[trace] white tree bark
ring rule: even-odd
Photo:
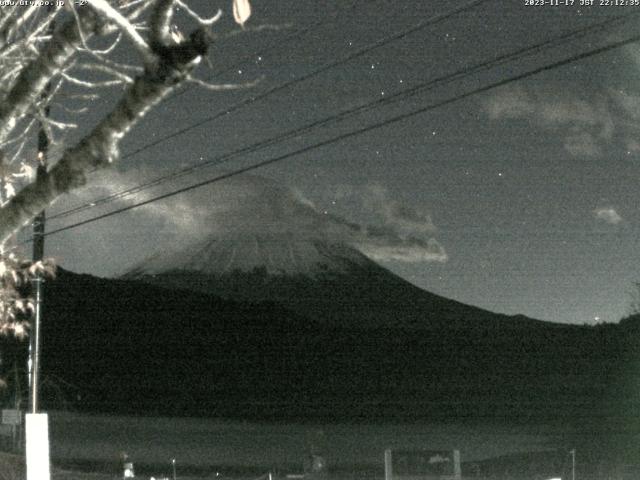
[[[87,171],[107,166],[118,157],[118,143],[130,129],[154,106],[184,80],[206,52],[207,46],[202,35],[196,34],[187,42],[178,46],[168,47],[161,51],[155,66],[137,78],[114,109],[98,124],[94,130],[75,146],[67,150],[55,166],[39,181],[26,186],[0,210],[0,239],[6,239],[17,229],[30,220],[60,195],[85,184]]]
[[[75,146],[66,151],[56,165],[39,181],[26,186],[0,210],[0,240],[6,239],[17,229],[29,221],[59,196],[86,183],[86,173],[90,170],[107,166],[118,158],[118,143],[124,136],[145,114],[184,80],[206,51],[206,45],[199,35],[193,35],[189,43],[166,49],[159,54],[157,63],[152,71],[148,70],[136,79],[115,108],[98,124],[94,130]]]
[[[96,32],[100,23],[98,17],[85,9],[79,17],[80,22],[70,21],[54,35],[39,56],[24,68],[14,81],[9,91],[0,104],[0,144],[6,141],[16,126],[17,121],[26,114],[29,109],[38,102],[47,84],[59,73],[81,45],[84,38]]]
[[[17,123],[37,106],[47,85],[58,75],[64,80],[76,84],[81,81],[65,71],[75,53],[86,46],[89,36],[120,30],[143,55],[143,70],[133,81],[115,64],[104,64],[102,69],[130,85],[112,111],[101,120],[96,127],[74,146],[65,150],[57,164],[37,181],[24,187],[0,208],[0,245],[59,196],[85,184],[87,171],[105,167],[117,159],[119,142],[146,113],[182,82],[191,77],[191,72],[207,52],[209,38],[203,28],[213,23],[211,19],[203,21],[203,27],[192,32],[189,38],[178,43],[169,34],[175,0],[154,0],[149,22],[149,41],[144,40],[130,19],[104,0],[90,0],[93,8],[82,9],[50,38],[43,50],[15,78],[0,105],[0,145],[8,141],[15,132]],[[51,122],[53,126],[65,126]]]
[[[119,142],[146,113],[184,81],[199,82],[192,75],[193,70],[207,52],[209,35],[207,31],[220,17],[221,11],[210,17],[200,16],[182,0],[87,0],[87,5],[77,8],[68,0],[65,9],[48,10],[29,6],[8,6],[0,10],[0,334],[12,332],[19,336],[26,334],[29,314],[33,307],[29,300],[22,298],[20,286],[38,273],[54,268],[45,262],[24,262],[14,252],[3,249],[8,239],[58,197],[86,183],[87,172],[108,166],[117,159]],[[127,86],[126,90],[110,112],[75,145],[63,150],[60,158],[51,169],[33,181],[32,173],[35,169],[21,157],[36,125],[40,124],[51,139],[56,131],[71,128],[74,124],[48,117],[48,107],[65,84],[88,89],[89,95],[73,93],[73,98],[95,99],[95,91],[106,86]],[[129,42],[141,55],[140,65],[123,65],[109,57],[121,40]],[[199,25],[185,40],[183,35],[176,35],[173,18],[176,5],[181,12]],[[250,14],[249,0],[232,0],[235,18],[242,26]],[[100,51],[88,45],[93,36],[108,38],[110,44]],[[49,28],[57,18],[65,21],[56,31]],[[207,85],[208,88],[227,89],[228,85]],[[66,104],[63,109],[70,112],[78,110]],[[91,77],[82,76],[91,71]]]

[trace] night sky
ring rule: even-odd
[[[634,281],[640,281],[638,189],[640,150],[640,46],[636,43],[548,70],[305,153],[251,172],[289,190],[315,210],[359,224],[389,228],[403,238],[420,238],[431,246],[433,254],[399,251],[376,260],[425,290],[494,311],[560,322],[585,323],[616,321],[628,313]],[[314,130],[303,135],[110,204],[49,222],[49,230],[188,184],[289,152],[474,90],[638,34],[640,6],[570,5],[528,6],[524,0],[495,0],[484,2],[257,101],[238,110],[122,160],[114,172],[94,175],[94,184],[55,203],[49,215],[192,164],[218,156],[317,120],[552,39],[546,49],[442,83],[430,90]],[[233,35],[239,28],[231,21],[230,2],[216,2],[225,12],[211,54],[212,70],[203,63],[198,76],[219,83],[261,81],[254,88],[218,93],[194,87],[160,105],[125,139],[123,155],[290,80],[295,79],[430,18],[469,4],[461,1],[347,1],[253,0],[254,11],[244,34]],[[175,249],[189,237],[209,233],[208,217],[225,202],[224,184],[213,185],[47,238],[47,252],[68,269],[102,275],[118,275],[151,252]],[[553,40],[615,16],[626,20],[572,39]],[[96,110],[81,121],[88,128],[119,92],[97,101]],[[211,1],[190,2],[198,12],[214,14]],[[250,31],[262,25],[282,27]]]

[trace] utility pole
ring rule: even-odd
[[[29,350],[29,362],[30,392],[29,407],[30,413],[38,413],[39,375],[41,339],[40,330],[42,314],[43,292],[44,277],[38,272],[33,282],[33,286],[35,294],[35,302],[34,323]],[[44,254],[45,214],[43,209],[35,218],[33,224],[33,263],[43,260]],[[47,168],[47,157],[49,144],[49,140],[42,126],[38,133],[38,164],[36,172],[36,182],[41,181],[46,174]],[[48,105],[45,109],[45,117],[47,117],[49,112]]]
[[[38,413],[41,334],[41,325],[44,277],[38,273],[32,282],[35,295],[35,310],[29,348],[29,375],[30,385],[29,412],[25,417],[25,428],[27,480],[50,480],[50,467],[48,417],[47,413]],[[42,261],[44,250],[45,214],[42,210],[33,222],[33,262]],[[49,145],[49,141],[43,126],[41,126],[38,135],[38,164],[36,176],[36,182],[43,181],[47,170],[46,162]],[[49,107],[45,106],[45,119],[48,115]]]
[[[29,347],[29,384],[30,388],[29,405],[29,412],[25,417],[25,448],[27,480],[51,480],[50,467],[48,416],[46,413],[39,413],[39,381],[41,334],[41,325],[44,279],[41,273],[37,273],[32,283],[35,296],[35,309]],[[43,116],[38,133],[37,146],[38,147],[36,177],[36,183],[45,181],[47,170],[47,158],[49,146],[49,141],[44,124],[49,116],[50,110],[48,99],[51,89],[50,83],[45,86],[41,99],[45,102]],[[35,218],[33,224],[33,262],[42,261],[44,254],[45,214],[44,209]],[[54,24],[52,20],[48,27],[48,33],[53,34]],[[51,1],[46,11],[51,12],[55,7]]]

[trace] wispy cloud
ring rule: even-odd
[[[593,212],[596,219],[612,225],[616,225],[623,221],[623,219],[613,207],[599,207],[601,208],[596,208]]]
[[[605,146],[613,141],[617,141],[626,148],[632,145],[632,140],[640,129],[640,98],[625,94],[617,90],[606,90],[594,95],[581,97],[575,93],[564,90],[560,93],[550,93],[548,84],[545,88],[527,88],[520,86],[504,87],[494,92],[485,103],[486,112],[490,118],[496,120],[501,119],[528,120],[560,138],[564,147],[571,155],[593,157],[601,155]]]
[[[356,244],[361,251],[377,261],[396,261],[409,263],[430,262],[447,262],[448,256],[445,249],[434,236],[437,230],[430,214],[423,206],[410,204],[393,197],[387,188],[378,183],[362,185],[340,185],[335,188],[334,196],[342,200],[349,200],[354,209],[361,211],[361,216],[370,219],[367,226],[358,226],[360,234]]]
[[[593,157],[598,156],[602,153],[597,139],[590,133],[586,131],[582,131],[566,135],[564,142],[564,147],[572,156],[580,156]]]
[[[48,237],[47,242],[47,255],[54,257],[61,266],[80,272],[89,272],[101,275],[113,275],[122,272],[132,263],[138,261],[155,249],[173,249],[185,243],[190,237],[190,232],[198,232],[202,229],[199,224],[201,216],[188,197],[176,197],[168,201],[155,203]],[[125,174],[115,170],[105,171],[91,177],[92,183],[63,197],[48,211],[49,216],[121,192],[158,176],[158,172],[151,169],[131,170]],[[48,220],[48,229],[52,230],[73,223],[85,220],[112,210],[144,200],[159,193],[162,189],[152,189],[121,198],[104,205],[98,205],[64,218]]]
[[[425,234],[435,232],[436,228],[429,213],[423,208],[405,203],[403,203],[391,196],[387,188],[379,184],[371,184],[365,187],[362,199],[365,206],[373,213],[378,213],[383,224],[394,227],[403,232],[410,234],[421,233]]]
[[[378,185],[367,188],[361,201],[368,206],[370,222],[358,222],[319,209],[300,192],[258,176],[244,175],[159,202],[153,202],[148,205],[52,238],[51,244],[54,252],[64,266],[75,270],[95,272],[106,275],[121,273],[133,264],[157,251],[175,251],[211,236],[229,235],[286,234],[351,245],[374,260],[409,262],[443,262],[447,260],[446,251],[432,235],[435,231],[431,218],[423,209],[411,207],[391,198],[386,190]],[[94,186],[89,186],[68,197],[57,207],[61,210],[124,190],[159,174],[141,170],[122,174],[115,172],[105,173]],[[148,199],[158,193],[157,189],[135,193],[109,205],[109,209]],[[83,214],[87,218],[103,211],[97,207]],[[74,222],[84,217],[73,216]]]
[[[443,246],[435,238],[423,239],[412,237],[389,242],[387,238],[380,242],[372,242],[370,237],[367,241],[356,243],[364,254],[377,261],[396,261],[406,263],[427,263],[434,262],[443,263],[448,260],[448,256]]]

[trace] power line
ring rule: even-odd
[[[464,5],[423,21],[414,26],[378,40],[351,54],[345,56],[337,61],[329,63],[307,74],[276,86],[255,97],[250,97],[234,105],[215,114],[165,136],[160,139],[150,142],[135,150],[124,155],[123,159],[132,157],[143,151],[176,137],[205,124],[234,112],[245,106],[267,97],[296,84],[303,82],[328,70],[362,56],[376,49],[395,41],[400,40],[422,29],[450,18],[464,11],[475,7],[490,0],[472,0]],[[95,206],[91,203],[51,216],[51,220]],[[109,197],[118,198],[120,194],[115,194]]]
[[[144,145],[135,150],[124,155],[123,159],[132,157],[143,151],[187,132],[195,128],[220,118],[236,111],[246,106],[299,83],[303,82],[335,67],[351,61],[392,42],[400,40],[422,29],[448,19],[464,11],[475,7],[490,0],[473,0],[460,7],[455,8],[446,13],[434,16],[410,28],[376,41],[351,54],[347,55],[340,59],[329,63],[309,73],[302,76],[275,86],[256,96],[249,97],[213,115],[172,133],[162,138]]]
[[[324,126],[332,122],[337,122],[380,106],[406,99],[410,96],[429,91],[444,83],[462,79],[478,72],[542,51],[546,48],[554,47],[558,42],[570,39],[576,39],[599,30],[603,30],[617,24],[629,22],[632,18],[620,16],[560,35],[541,43],[523,48],[513,52],[497,57],[431,80],[394,94],[384,98],[379,98],[375,100],[327,117],[315,121],[266,140],[261,141],[215,158],[186,167],[150,181],[73,208],[51,216],[49,220],[65,217],[99,205],[103,205],[191,173],[199,169],[224,163],[242,154],[251,153],[301,135],[321,126]]]
[[[293,33],[280,42],[276,42],[271,45],[232,65],[219,73],[221,75],[235,69],[246,61],[255,56],[261,56],[278,47],[286,44],[298,38],[302,37],[308,33],[329,22],[324,18],[310,26]],[[209,118],[173,133],[158,140],[145,145],[134,151],[124,154],[122,158],[125,159],[134,156],[142,151],[187,132],[192,129],[196,128],[209,121],[213,121],[220,116],[231,112],[228,110]],[[188,92],[193,87],[188,87],[175,93],[163,102],[168,102]],[[68,215],[71,211],[65,211],[50,217],[51,220]],[[352,10],[359,4],[359,0],[355,0],[345,11]],[[91,204],[87,204],[73,209],[72,211],[83,210],[85,208],[95,206]],[[98,171],[94,169],[91,173]]]
[[[218,75],[222,75],[236,68],[252,57],[264,55],[269,52],[296,39],[301,37],[323,25],[331,21],[323,18],[310,26],[293,33],[281,41],[275,42],[271,45],[235,63],[218,73]],[[124,154],[121,159],[129,158],[145,150],[165,141],[180,135],[191,129],[202,125],[202,124],[215,119],[232,112],[228,110],[219,113],[215,118],[204,119],[203,123],[198,123],[187,128],[168,135],[157,141],[144,145],[135,151]],[[176,92],[163,101],[166,103],[190,91],[193,87],[189,86],[177,92]],[[354,0],[352,4],[345,11],[353,10],[359,4],[360,0]],[[60,214],[51,217],[53,219],[58,218]],[[256,99],[247,99],[251,103]],[[88,172],[95,173],[98,169]]]
[[[630,38],[612,43],[539,67],[527,71],[489,84],[441,101],[433,103],[412,111],[404,113],[374,124],[333,137],[282,155],[205,180],[125,207],[47,232],[47,236],[52,235],[100,220],[161,200],[204,186],[211,184],[288,159],[295,156],[366,133],[400,122],[435,109],[475,95],[489,91],[502,86],[594,56],[640,41],[640,34]]]
[[[285,45],[293,41],[306,35],[310,32],[332,21],[333,19],[320,18],[320,20],[305,28],[295,31],[280,41],[273,42],[272,44],[235,63],[219,72],[217,75],[223,75],[235,69],[253,57],[260,57],[277,48]],[[194,86],[188,86],[172,95],[163,102],[167,102],[176,98],[186,93],[191,90]],[[354,0],[350,6],[344,9],[347,11],[354,9],[362,0]]]

